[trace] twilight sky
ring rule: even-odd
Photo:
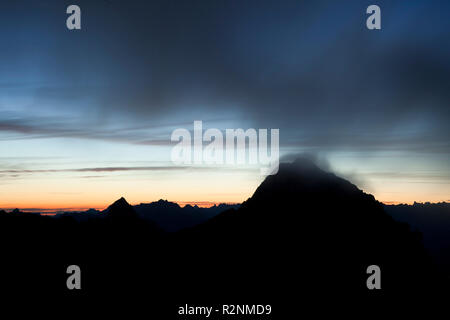
[[[18,0],[0,4],[0,208],[66,208],[103,207],[124,195],[130,203],[148,202],[161,198],[177,201],[241,202],[250,196],[263,179],[258,170],[249,166],[177,168],[170,160],[170,133],[177,128],[192,130],[194,120],[202,120],[205,128],[280,128],[280,152],[285,160],[302,153],[314,154],[334,170],[383,202],[450,201],[450,3],[446,1],[339,1],[157,0],[140,1],[98,0],[82,1]],[[368,31],[365,25],[367,5],[379,4],[382,14],[382,31]],[[80,5],[82,13],[82,31],[69,31],[66,27],[66,7],[71,4]]]

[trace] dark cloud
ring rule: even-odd
[[[30,37],[46,39],[43,45],[35,44],[31,61],[40,65],[40,74],[46,82],[61,85],[32,87],[14,80],[5,83],[0,90],[11,90],[11,83],[33,97],[35,108],[43,104],[77,110],[83,115],[97,119],[99,123],[161,121],[170,117],[190,124],[194,120],[220,116],[237,118],[250,127],[279,129],[282,146],[325,149],[395,150],[399,148],[413,152],[450,153],[450,109],[448,105],[450,98],[450,46],[447,40],[450,32],[450,23],[446,14],[449,3],[434,1],[379,1],[383,17],[383,29],[377,33],[365,29],[365,2],[309,1],[250,1],[246,0],[212,1],[78,1],[83,13],[83,29],[78,33],[71,33],[59,26],[59,11],[64,4],[49,8],[51,1],[45,2],[45,10],[38,9],[32,14],[43,18],[36,28],[16,40],[8,51],[0,53],[0,58],[20,67],[26,77],[33,78],[23,59],[17,58],[17,52],[27,53]],[[150,139],[89,128],[60,128],[44,123],[35,127],[24,124],[23,119],[15,123],[0,123],[0,129],[19,132],[30,137],[81,137],[157,145],[170,142],[160,138]],[[20,4],[16,4],[15,18],[21,17]],[[14,20],[5,19],[5,26],[17,25]]]
[[[316,134],[305,134],[302,138],[297,140],[293,139],[281,143],[281,147],[290,148],[295,148],[310,149],[311,152],[323,150],[328,151],[351,151],[372,152],[391,151],[438,154],[446,154],[450,153],[450,139],[445,139],[445,137],[436,137],[433,133],[421,134],[414,133],[402,134],[397,135],[389,131],[384,133],[370,134],[366,135],[357,133],[353,134],[349,134],[338,132],[331,134],[318,133]]]
[[[19,177],[24,174],[49,173],[85,173],[89,172],[104,173],[120,172],[135,171],[142,171],[155,172],[159,171],[163,172],[178,171],[182,171],[186,172],[189,171],[211,171],[213,172],[230,170],[231,171],[258,171],[260,168],[242,168],[228,167],[230,168],[213,166],[174,166],[168,165],[166,166],[138,166],[106,167],[79,168],[65,169],[14,169],[0,170],[0,176]],[[100,176],[82,176],[82,178],[93,177],[102,177]]]
[[[186,125],[192,125],[192,123],[171,123],[154,125],[127,127],[122,127],[111,129],[102,128],[96,129],[88,126],[82,127],[65,119],[55,118],[21,118],[19,119],[10,119],[0,120],[0,132],[16,134],[2,137],[0,140],[8,141],[26,139],[61,138],[73,138],[90,139],[133,144],[163,146],[171,144],[170,137],[170,127]],[[152,129],[158,133],[150,133]]]

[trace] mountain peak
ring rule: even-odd
[[[301,157],[296,159],[290,163],[281,163],[280,166],[279,171],[277,175],[294,174],[302,174],[315,175],[326,174],[326,172],[319,167],[315,162],[305,157]]]
[[[151,205],[155,206],[153,207],[166,208],[180,208],[180,207],[177,203],[166,200],[161,199],[157,201],[150,204]]]
[[[333,199],[342,199],[365,194],[350,182],[331,173],[321,169],[312,161],[306,158],[299,158],[290,163],[281,163],[278,173],[267,177],[256,190],[252,197],[247,201],[260,204],[266,203],[277,204],[281,202],[292,202],[294,198],[296,202],[308,202],[315,201],[318,205],[324,201],[330,201]]]
[[[134,217],[132,218],[137,217],[137,215],[134,209],[125,199],[125,198],[122,197],[116,201],[107,208],[104,212],[108,217],[121,218],[128,217],[126,218]]]

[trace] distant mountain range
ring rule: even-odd
[[[141,218],[153,221],[161,228],[166,231],[177,231],[181,229],[194,226],[204,222],[224,211],[231,209],[238,209],[240,205],[219,204],[208,208],[200,208],[202,207],[188,205],[181,207],[176,203],[170,202],[166,200],[161,200],[151,203],[142,203],[133,207]]]
[[[206,221],[218,214],[226,210],[239,208],[240,204],[221,204],[206,208],[188,205],[181,207],[176,203],[161,199],[161,200],[149,203],[142,203],[133,207],[139,217],[150,222],[154,223],[160,228],[165,231],[172,232],[185,228],[191,227]],[[94,209],[90,209],[86,211],[78,212],[61,212],[54,215],[55,218],[65,218],[70,217],[78,221],[87,221],[91,219],[100,219],[105,217],[105,213],[110,212],[112,207],[110,206],[102,211]],[[125,199],[121,198],[112,205],[115,207],[123,207]],[[22,213],[20,210],[16,209],[11,213]],[[31,214],[40,214],[36,212]]]

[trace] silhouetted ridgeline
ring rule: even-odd
[[[407,224],[397,222],[385,212],[383,205],[351,183],[332,174],[321,170],[309,161],[299,160],[290,164],[281,164],[277,175],[267,177],[251,197],[238,208],[231,208],[217,215],[211,211],[212,218],[198,225],[173,233],[163,232],[199,222],[190,218],[198,208],[185,208],[163,201],[131,207],[123,197],[99,214],[105,218],[77,221],[66,214],[57,219],[30,214],[0,213],[0,238],[6,249],[3,255],[8,263],[2,265],[3,274],[8,274],[4,286],[21,290],[35,290],[50,295],[56,292],[70,296],[77,295],[95,298],[109,296],[146,301],[154,313],[159,306],[163,314],[175,305],[196,301],[202,303],[271,303],[279,313],[296,314],[300,305],[305,308],[337,301],[347,303],[356,299],[372,299],[440,294],[447,284],[447,279],[437,272],[422,244],[420,233],[411,231]],[[67,291],[65,268],[72,264],[80,265],[82,272],[82,291]],[[382,291],[369,291],[366,286],[367,267],[374,264],[380,266],[382,274]],[[163,220],[167,212],[180,221]],[[326,307],[315,312],[328,312]],[[34,270],[30,276],[30,264]]]
[[[197,206],[186,205],[182,209],[177,203],[173,203],[165,200],[159,200],[159,201],[146,204],[144,203],[134,206],[134,208],[141,218],[153,221],[165,231],[177,231],[183,228],[191,227],[204,222],[223,211],[230,209],[235,209],[239,208],[239,205],[233,205],[223,204],[217,205],[207,208],[201,208]]]
[[[148,203],[142,203],[133,207],[140,218],[154,223],[160,228],[165,231],[172,232],[185,228],[191,227],[206,221],[221,212],[230,209],[237,209],[241,205],[235,204],[221,204],[206,208],[188,205],[181,207],[176,203],[161,199],[159,201]],[[86,221],[90,219],[99,219],[104,218],[104,214],[108,209],[101,211],[92,209],[82,212],[60,212],[54,215],[55,218],[70,217],[78,221]],[[15,209],[13,213],[19,213],[19,209]],[[40,214],[37,211],[32,214]]]

